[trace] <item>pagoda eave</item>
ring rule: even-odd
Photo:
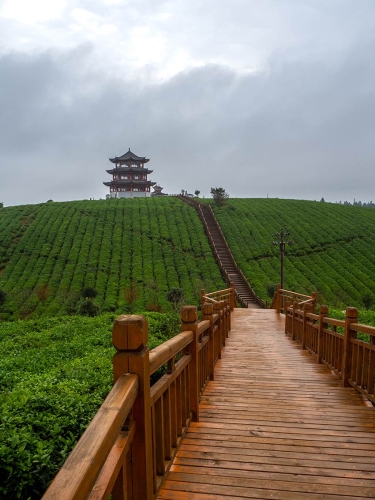
[[[105,171],[109,174],[116,174],[133,173],[144,174],[148,175],[154,172],[153,171],[146,168],[136,167],[118,167],[120,168],[116,168],[109,170]]]
[[[117,180],[113,181],[103,182],[103,184],[109,187],[114,187],[119,186],[117,187],[134,186],[138,187],[141,186],[153,186],[157,183],[155,182],[150,181],[134,180]]]

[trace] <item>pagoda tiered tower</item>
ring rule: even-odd
[[[151,182],[146,177],[154,171],[148,169],[145,164],[150,160],[144,157],[140,157],[131,152],[129,147],[129,151],[119,157],[109,158],[109,160],[115,165],[111,170],[106,170],[108,174],[113,175],[112,180],[103,184],[110,188],[110,193],[107,197],[116,198],[123,198],[146,197],[151,196],[151,186],[155,186],[156,182]]]

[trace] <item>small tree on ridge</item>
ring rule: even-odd
[[[228,192],[227,194],[224,188],[218,187],[220,188],[211,188],[211,194],[217,206],[219,207],[224,205],[226,200],[226,199],[230,198]]]

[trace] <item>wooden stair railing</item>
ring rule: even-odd
[[[188,428],[190,421],[199,421],[199,398],[207,382],[214,379],[214,367],[224,345],[229,332],[231,311],[235,303],[234,290],[231,288],[202,296],[202,320],[198,321],[196,306],[184,306],[181,311],[181,333],[150,351],[147,347],[148,337],[148,327],[146,318],[138,315],[120,316],[115,320],[112,335],[113,344],[117,351],[113,359],[114,386],[101,407],[44,495],[42,500],[95,500],[108,499],[111,493],[113,500],[155,500],[172,463],[181,440]],[[166,364],[168,370],[154,385],[150,386],[150,376]]]
[[[210,205],[201,203],[191,198],[183,196],[177,196],[183,201],[193,207],[197,212],[202,223],[214,255],[221,271],[223,277],[228,285],[232,282],[234,283],[237,300],[243,307],[247,307],[253,304],[262,308],[266,308],[266,303],[261,298],[257,296],[255,292],[238,266],[233,256]]]
[[[329,317],[329,309],[324,304],[320,306],[319,314],[315,314],[316,300],[316,295],[307,296],[281,289],[280,284],[278,289],[275,293],[273,304],[277,312],[285,311],[285,333],[301,344],[302,349],[307,349],[318,363],[324,364],[340,378],[344,387],[352,386],[370,401],[375,404],[375,327],[358,323],[358,310],[353,307],[347,307],[345,321]],[[369,336],[368,342],[358,339],[358,332]]]

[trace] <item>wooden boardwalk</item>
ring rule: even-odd
[[[339,380],[323,365],[317,364],[307,351],[302,351],[300,346],[284,334],[284,316],[275,314],[275,310],[235,309],[232,318],[232,331],[215,370],[215,380],[208,383],[201,398],[199,423],[191,423],[159,496],[160,499],[212,500],[221,498],[228,500],[241,498],[294,500],[299,499],[328,499],[335,500],[375,498],[375,408],[351,388],[341,388]]]

